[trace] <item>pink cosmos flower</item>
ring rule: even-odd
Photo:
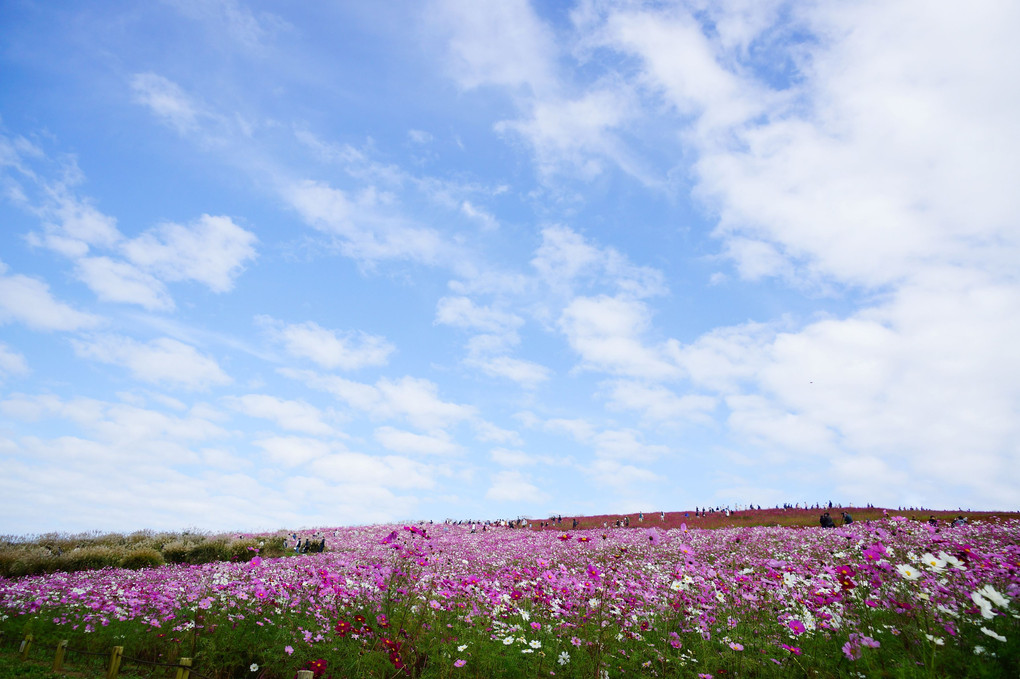
[[[790,620],[787,624],[791,631],[796,635],[800,635],[806,631],[804,624],[799,620],[793,619],[795,620]]]
[[[462,659],[457,659],[454,663],[454,667],[458,668],[462,667],[466,664],[466,660]]]

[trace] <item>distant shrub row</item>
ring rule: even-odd
[[[28,540],[5,538],[0,540],[0,577],[19,577],[46,573],[94,570],[109,567],[136,569],[160,566],[167,563],[182,564],[197,564],[221,561],[243,561],[254,557],[256,548],[263,557],[275,557],[285,555],[285,538],[281,536],[230,539],[193,533],[170,533],[154,534],[145,532],[126,536],[118,534],[65,536],[59,535],[47,535]]]

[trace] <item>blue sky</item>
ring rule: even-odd
[[[1020,506],[1020,115],[1017,3],[881,2],[478,2],[302,3],[183,0],[81,3],[2,0],[0,15],[0,533],[152,528],[269,529],[413,519],[488,518],[815,501],[1010,509]]]

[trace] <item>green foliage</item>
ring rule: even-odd
[[[259,541],[253,538],[235,539],[229,546],[230,561],[243,561],[251,559],[255,554],[258,548]]]
[[[50,551],[42,547],[33,547],[24,549],[8,548],[0,549],[0,575],[7,577],[18,577],[48,573],[56,569],[57,564],[56,559]]]
[[[279,536],[272,536],[259,539],[260,549],[260,555],[264,557],[273,558],[283,556],[289,552],[285,547],[286,537],[277,535]]]
[[[66,570],[75,571],[96,570],[108,567],[119,567],[123,556],[120,550],[110,546],[99,545],[74,549],[63,557]]]
[[[285,547],[286,538],[282,535],[235,539],[231,541],[190,531],[178,533],[167,532],[137,531],[130,534],[99,533],[65,534],[50,533],[27,538],[8,536],[0,537],[0,577],[19,577],[52,573],[58,571],[76,571],[116,566],[134,569],[158,566],[165,563],[198,564],[227,560],[242,561],[252,558],[256,553],[269,558],[291,555]]]
[[[0,654],[0,678],[7,679],[56,679],[63,676],[42,664],[31,662],[21,662],[17,655],[9,652]]]
[[[189,556],[195,544],[191,542],[187,542],[180,540],[175,540],[164,545],[162,549],[162,554],[165,560],[170,563],[181,564],[188,562]]]
[[[226,540],[220,539],[218,540],[208,540],[195,544],[189,551],[187,555],[187,562],[191,564],[199,564],[229,560],[231,556],[231,552],[227,544]]]
[[[143,568],[163,566],[165,562],[163,555],[158,551],[152,548],[140,548],[132,551],[122,558],[120,565],[125,568],[136,570]]]

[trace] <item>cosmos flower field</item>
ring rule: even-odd
[[[168,566],[137,571],[114,569],[0,580],[0,626],[9,636],[32,633],[39,643],[71,638],[71,646],[99,650],[123,644],[125,654],[170,662],[187,655],[204,677],[288,678],[306,668],[319,678],[404,677],[731,677],[776,676],[1015,677],[1020,661],[1020,520],[936,527],[895,517],[833,529],[756,527],[711,530],[634,528],[558,532],[490,527],[484,531],[443,524],[326,529],[326,553],[191,566]]]

